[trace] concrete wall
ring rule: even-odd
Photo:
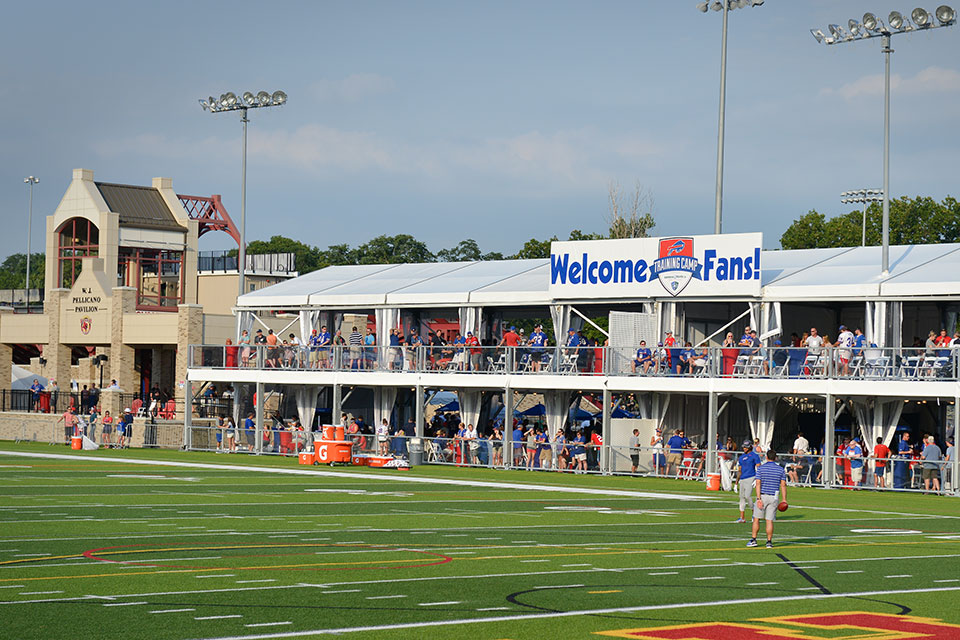
[[[63,423],[57,423],[59,415],[7,412],[2,412],[0,416],[0,440],[15,440],[22,439],[39,442],[53,442],[61,447],[65,445],[65,431]],[[182,422],[170,421],[159,421],[156,426],[156,443],[159,448],[169,448],[178,449],[182,447],[184,426]],[[143,446],[145,434],[148,427],[146,418],[135,418],[131,448],[139,448]],[[213,431],[208,429],[196,429],[193,438],[208,438],[215,445]],[[196,426],[213,426],[213,420],[193,419]],[[99,444],[102,438],[101,425],[98,424],[95,435],[96,440]],[[116,441],[115,432],[112,439]]]

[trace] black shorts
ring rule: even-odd
[[[530,362],[541,362],[543,354],[542,351],[530,351]]]
[[[630,456],[631,462],[633,466],[638,466],[639,464],[639,454],[631,454]]]

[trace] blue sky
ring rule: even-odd
[[[93,168],[97,180],[147,185],[153,176],[170,176],[178,193],[220,195],[236,220],[240,213],[240,115],[205,113],[196,99],[229,91],[284,89],[290,97],[286,107],[251,111],[248,169],[248,240],[282,234],[322,247],[338,243],[359,244],[378,234],[411,233],[435,251],[472,236],[484,251],[515,252],[526,239],[605,229],[608,183],[643,184],[655,198],[656,235],[713,232],[721,14],[696,12],[694,0],[636,0],[595,2],[323,2],[7,3],[0,32],[1,76],[8,93],[0,119],[0,206],[8,231],[0,240],[0,255],[23,250],[26,240],[27,174],[40,177],[34,200],[34,251],[42,249],[41,217],[54,211],[75,167]],[[777,247],[782,230],[811,207],[832,216],[842,212],[841,191],[882,185],[882,57],[879,39],[829,47],[817,44],[808,31],[873,11],[880,15],[919,6],[881,0],[769,0],[761,7],[731,12],[729,29],[724,232],[762,231],[766,247]],[[960,149],[960,26],[893,37],[891,195],[956,195]],[[227,248],[227,235],[205,236],[202,248]]]

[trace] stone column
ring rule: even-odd
[[[47,360],[46,369],[50,374],[50,378],[57,381],[61,396],[58,409],[62,410],[70,404],[62,396],[70,394],[70,383],[72,376],[71,357],[72,351],[70,346],[61,343],[60,339],[62,314],[61,309],[69,293],[69,289],[50,289],[45,301],[45,314],[48,321],[48,342],[43,351],[43,357]]]
[[[111,304],[111,341],[108,364],[109,377],[116,380],[121,389],[128,393],[138,392],[140,386],[135,369],[135,348],[125,344],[123,337],[123,318],[125,314],[133,314],[136,310],[136,289],[129,287],[116,287],[112,289]]]
[[[187,380],[187,370],[189,366],[190,345],[202,344],[203,322],[203,306],[193,304],[180,304],[178,308],[178,336],[174,382],[175,386],[174,392],[177,400],[178,407],[182,407],[185,396],[185,386],[181,384]]]

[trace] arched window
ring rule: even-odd
[[[77,217],[67,220],[60,228],[58,234],[58,269],[59,273],[58,282],[61,288],[71,288],[79,275],[81,271],[83,257],[98,257],[99,230],[89,219]]]

